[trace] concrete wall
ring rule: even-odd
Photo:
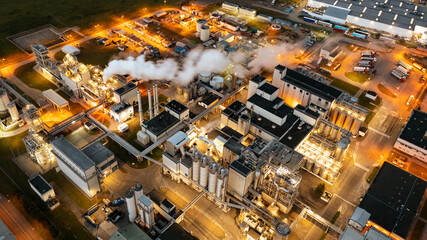
[[[398,138],[393,147],[403,152],[420,160],[425,163],[427,163],[427,152],[426,150],[412,144],[402,139]]]

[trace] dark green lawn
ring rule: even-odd
[[[35,62],[31,62],[31,63],[26,64],[16,69],[14,73],[16,77],[17,77],[30,87],[38,89],[43,91],[49,89],[54,89],[58,88],[43,76],[36,72],[33,68],[35,66]]]
[[[354,96],[360,89],[359,87],[355,86],[344,81],[336,78],[333,78],[329,77],[334,80],[333,81],[330,85],[345,91],[349,93],[349,94]]]

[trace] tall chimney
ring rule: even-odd
[[[157,84],[154,84],[153,88],[154,88],[155,95],[155,99],[154,102],[155,100],[154,109],[155,114],[156,116],[159,112],[158,101],[158,88]]]
[[[151,90],[149,89],[147,89],[148,93],[149,109],[149,114],[151,120],[153,116],[152,109],[151,94]]]
[[[139,90],[137,90],[138,103],[138,107],[140,120],[140,124],[142,127],[143,121],[143,116],[142,105],[141,94]]]
[[[237,81],[237,77],[236,73],[233,74],[232,85],[232,89],[235,90],[236,88]]]

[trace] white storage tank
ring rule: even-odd
[[[313,161],[307,159],[305,166],[308,171],[311,171],[313,164],[314,164]]]
[[[208,157],[204,155],[200,163],[200,184],[204,189],[207,186],[208,182],[208,171],[209,159]]]
[[[141,196],[143,196],[143,188],[141,184],[136,184],[134,187],[135,202],[139,202],[138,201]]]
[[[9,113],[11,116],[13,122],[14,122],[20,119],[19,114],[17,108],[14,102],[11,102],[7,105]]]
[[[6,90],[2,89],[0,89],[0,113],[3,112],[7,111],[7,106],[10,102],[9,98],[7,94]]]
[[[215,76],[211,79],[210,84],[215,90],[221,89],[222,88],[224,84],[224,80],[221,76],[217,75]]]
[[[204,42],[208,40],[209,40],[210,36],[210,27],[205,25],[203,25],[202,27],[201,25],[200,36],[200,40]]]
[[[200,151],[197,150],[196,144],[194,144],[193,147],[193,159],[192,157],[193,162],[192,177],[193,181],[198,182],[199,182],[200,166],[200,161],[201,155]]]
[[[198,79],[200,81],[205,83],[209,83],[210,79],[211,79],[212,75],[211,73],[203,73],[203,72],[199,74]]]
[[[127,190],[125,194],[125,198],[127,206],[128,212],[129,221],[132,222],[134,222],[137,215],[136,209],[136,205],[135,198],[133,190]]]
[[[335,140],[337,137],[339,130],[339,128],[338,127],[334,127],[332,130],[330,138],[332,141],[336,141]]]
[[[318,134],[322,134],[325,128],[325,123],[324,122],[320,122],[319,124],[318,131],[317,129]]]
[[[337,176],[337,174],[331,171],[327,176],[327,181],[333,183],[335,180]]]
[[[338,161],[342,161],[347,147],[347,144],[341,141],[341,142],[338,143],[337,146],[335,154],[335,160]]]
[[[214,161],[212,161],[209,166],[209,183],[208,188],[209,192],[214,193],[215,193],[216,189],[217,178],[218,164]]]
[[[202,26],[206,25],[208,22],[207,20],[203,19],[198,19],[196,23],[196,30],[197,32],[201,32]]]
[[[217,183],[216,190],[216,196],[219,198],[223,197],[222,196],[222,190],[224,183],[225,179],[227,176],[227,171],[225,167],[221,166],[218,171]]]
[[[317,173],[318,175],[321,169],[321,167],[317,164],[315,164],[313,168],[313,173],[317,175]]]

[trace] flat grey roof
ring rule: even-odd
[[[103,163],[104,161],[114,155],[115,154],[99,142],[95,142],[84,149],[82,150],[84,154],[88,156],[96,165]]]
[[[138,87],[134,84],[135,83],[130,82],[120,88],[116,89],[114,92],[120,95],[120,96]]]
[[[79,149],[77,148],[70,142],[66,139],[64,137],[60,136],[52,141],[51,144],[57,148],[73,162],[82,170],[85,171],[95,165],[95,163]]]
[[[176,100],[173,100],[166,104],[166,106],[167,108],[177,113],[178,114],[180,114],[184,112],[189,108],[187,107],[181,103]]]
[[[325,15],[341,19],[346,20],[348,15],[350,11],[345,9],[334,7],[330,6],[332,7],[328,7],[324,14]]]
[[[58,93],[51,89],[49,89],[42,92],[45,97],[49,99],[49,100],[53,102],[59,107],[63,107],[67,105],[68,105],[68,101],[58,94]]]

